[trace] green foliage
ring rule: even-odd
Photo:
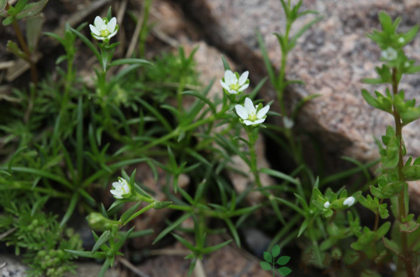
[[[60,276],[74,268],[70,261],[77,257],[91,258],[104,261],[99,277],[123,254],[121,250],[129,239],[153,234],[153,229],[134,231],[133,220],[151,210],[170,209],[178,212],[155,236],[154,245],[170,234],[190,252],[185,258],[191,260],[188,275],[192,274],[198,260],[232,243],[241,246],[240,229],[256,210],[272,208],[270,223],[278,219],[282,224],[260,264],[262,269],[276,271],[284,276],[292,272],[286,265],[291,257],[279,255],[285,245],[296,239],[312,253],[318,267],[327,267],[322,262],[330,253],[344,258],[355,250],[363,252],[376,264],[389,252],[398,260],[403,249],[420,249],[418,239],[420,222],[408,213],[407,181],[420,179],[419,159],[401,164],[406,151],[401,131],[404,126],[420,117],[420,111],[413,100],[405,100],[405,92],[397,89],[403,75],[420,71],[420,67],[406,57],[403,47],[413,40],[418,30],[417,26],[405,33],[396,33],[400,19],[393,21],[385,12],[378,15],[383,31],[375,31],[369,36],[381,47],[383,66],[376,68],[378,79],[364,79],[367,83],[392,85],[383,93],[375,91],[375,97],[366,89],[361,94],[369,105],[393,115],[397,126],[388,127],[380,145],[382,168],[378,179],[373,181],[367,169],[378,162],[364,165],[354,159],[343,157],[357,167],[334,175],[316,177],[305,161],[302,144],[295,134],[294,123],[302,106],[318,95],[305,98],[289,110],[285,108],[284,93],[288,85],[304,83],[298,80],[286,80],[287,56],[304,33],[322,19],[318,16],[292,35],[292,24],[304,15],[316,13],[312,11],[300,12],[302,0],[292,7],[291,1],[280,1],[286,17],[286,32],[275,34],[282,52],[280,71],[277,75],[270,61],[261,35],[257,35],[269,78],[277,94],[284,126],[262,125],[244,125],[237,107],[248,97],[258,112],[264,106],[260,100],[253,100],[266,81],[262,79],[251,93],[244,92],[232,94],[223,89],[213,100],[208,97],[213,81],[201,87],[194,63],[195,48],[188,56],[182,47],[176,53],[165,53],[150,62],[143,59],[148,28],[146,23],[151,1],[147,1],[140,36],[139,56],[114,60],[114,55],[119,43],[108,40],[93,42],[83,34],[84,24],[76,28],[66,27],[62,35],[47,33],[64,47],[65,54],[57,59],[57,65],[67,64],[66,70],[57,67],[57,73],[26,89],[13,91],[11,103],[1,103],[0,116],[6,120],[0,126],[0,135],[3,145],[0,169],[0,191],[5,192],[0,201],[3,212],[0,219],[0,233],[7,233],[4,240],[22,254],[33,269],[32,275]],[[48,0],[28,4],[26,0],[21,0],[7,10],[5,2],[0,0],[0,12],[5,26],[25,17],[31,26],[27,35],[28,52],[24,44],[8,43],[7,49],[18,57],[30,61],[40,35],[43,19],[39,14]],[[260,127],[292,157],[294,169],[289,175],[276,169],[258,167],[256,149]],[[84,83],[74,65],[77,40],[82,41],[97,59],[93,84]],[[90,211],[87,217],[95,242],[92,250],[82,250],[80,239],[66,226],[76,211]],[[163,184],[161,191],[146,186],[136,180],[136,169],[128,176],[124,167],[146,163],[156,180]],[[371,195],[352,187],[325,187],[357,172],[363,172]],[[227,178],[227,171],[252,177],[248,188],[238,193]],[[118,179],[111,192],[116,200],[108,206],[97,204],[96,191]],[[362,227],[360,218],[353,206],[358,202],[376,216],[373,228]],[[232,238],[215,245],[208,244],[207,234],[228,233]],[[62,204],[61,217],[46,213],[57,200]],[[252,193],[261,194],[261,204],[251,206],[246,199]],[[266,174],[276,179],[275,185],[266,187],[260,174]],[[396,219],[395,223],[378,221],[389,218],[387,198]],[[234,155],[248,167],[242,170],[234,167]],[[187,175],[191,183],[187,190],[182,186],[180,179]],[[231,70],[227,60],[221,57],[225,70]],[[224,229],[213,229],[213,222],[223,225]],[[231,75],[240,80],[240,74],[236,72]],[[112,14],[109,8],[107,18],[111,20]],[[280,115],[269,111],[268,116]]]
[[[375,230],[370,230],[365,226],[362,235],[358,235],[358,241],[352,244],[352,249],[364,251],[370,259],[381,260],[379,252],[381,243],[396,257],[404,259],[406,276],[414,276],[411,263],[405,253],[415,247],[407,243],[410,234],[415,232],[418,228],[419,224],[413,220],[413,215],[409,213],[407,180],[417,180],[419,176],[417,168],[419,162],[417,158],[412,165],[411,156],[404,165],[403,157],[406,153],[402,132],[403,127],[411,122],[420,118],[420,110],[415,105],[415,100],[405,100],[405,92],[397,90],[403,75],[419,72],[419,67],[414,65],[414,61],[409,60],[405,54],[403,47],[414,39],[418,31],[419,26],[415,26],[405,33],[398,33],[397,28],[402,18],[397,18],[394,22],[386,12],[381,12],[378,17],[382,27],[382,31],[374,30],[372,34],[367,35],[382,49],[381,59],[385,64],[376,70],[380,78],[375,79],[364,79],[367,84],[390,84],[392,88],[392,95],[390,89],[386,89],[386,96],[376,91],[376,99],[366,90],[362,90],[362,95],[371,106],[394,115],[395,127],[388,126],[386,133],[382,138],[383,146],[379,144],[382,161],[382,169],[377,186],[371,185],[370,189],[373,199],[369,194],[366,198],[360,195],[359,200],[362,205],[376,214]],[[391,208],[396,219],[394,223],[390,239],[384,237],[392,226],[388,221],[378,228],[379,217],[388,218],[389,214],[386,203],[382,201],[389,198],[391,202]]]
[[[81,249],[82,242],[78,234],[74,233],[73,229],[60,227],[57,221],[57,216],[51,214],[47,214],[41,211],[43,205],[47,199],[45,198],[40,198],[35,202],[36,197],[28,199],[15,193],[10,193],[4,192],[0,200],[0,204],[4,209],[5,213],[2,216],[0,226],[0,233],[10,232],[3,240],[7,245],[11,245],[15,247],[15,253],[19,255],[23,251],[24,262],[28,264],[31,268],[28,276],[39,276],[58,277],[69,271],[74,271],[75,266],[71,262],[76,256],[65,252],[65,249]]]
[[[183,53],[182,47],[177,55],[171,52],[163,53],[157,57],[153,62],[154,66],[145,72],[143,82],[138,84],[140,89],[145,90],[146,93],[151,93],[158,103],[162,103],[169,97],[173,96],[176,92],[181,82],[189,85],[187,86],[195,89],[195,87],[201,84],[198,81],[198,73],[194,69],[195,63],[191,56],[187,59]]]
[[[275,245],[272,249],[270,254],[269,252],[265,252],[263,253],[265,262],[260,262],[260,265],[262,269],[266,271],[269,270],[273,270],[273,275],[276,269],[276,265],[282,266],[276,270],[283,276],[288,276],[292,271],[291,269],[285,266],[289,261],[291,257],[287,256],[280,256],[276,261],[276,259],[280,254],[280,249],[279,245]]]

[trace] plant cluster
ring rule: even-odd
[[[13,90],[12,104],[8,103],[0,129],[2,147],[0,170],[0,238],[15,248],[18,255],[22,252],[33,276],[61,276],[75,267],[70,262],[77,257],[92,258],[103,262],[100,277],[124,255],[121,250],[128,240],[138,236],[155,235],[154,245],[170,234],[190,251],[186,258],[191,260],[188,275],[192,274],[199,259],[233,242],[240,248],[242,244],[239,229],[246,227],[255,211],[262,210],[281,224],[261,262],[262,269],[287,275],[292,271],[286,265],[291,257],[279,255],[286,245],[294,241],[314,258],[301,261],[324,269],[328,267],[329,255],[350,265],[356,254],[363,255],[368,264],[362,268],[377,275],[379,266],[397,265],[397,271],[413,276],[415,268],[411,262],[412,253],[420,249],[419,230],[420,221],[408,212],[407,181],[420,179],[420,158],[404,160],[406,152],[401,128],[420,117],[420,110],[398,87],[403,75],[419,72],[420,68],[405,55],[403,47],[413,40],[418,30],[417,26],[405,33],[396,32],[400,19],[393,21],[385,12],[378,15],[383,31],[375,31],[369,36],[380,46],[383,66],[377,68],[378,79],[365,79],[366,83],[391,85],[386,93],[362,91],[362,95],[369,104],[392,115],[396,126],[387,128],[380,147],[382,166],[378,179],[372,180],[367,169],[378,161],[365,165],[349,158],[358,168],[328,176],[317,176],[304,160],[303,145],[298,138],[295,124],[300,108],[315,96],[304,99],[293,109],[286,109],[284,94],[290,84],[304,84],[298,80],[286,80],[287,57],[303,34],[323,18],[317,17],[292,35],[292,25],[298,18],[316,12],[300,11],[302,0],[293,6],[290,1],[279,0],[287,17],[285,34],[276,33],[282,54],[280,70],[277,75],[269,59],[261,35],[257,35],[268,74],[250,93],[250,72],[236,73],[222,56],[225,73],[219,79],[222,89],[214,98],[207,97],[214,81],[203,87],[198,82],[193,60],[196,48],[188,56],[181,47],[177,54],[169,53],[150,61],[144,59],[146,27],[151,1],[145,1],[143,26],[140,32],[138,50],[129,58],[114,59],[115,50],[120,44],[114,41],[122,25],[109,10],[106,17],[95,16],[93,24],[74,27],[67,25],[63,34],[45,33],[63,46],[65,54],[57,59],[57,77],[48,76],[39,82],[33,57],[42,25],[38,19],[47,0],[28,4],[26,0],[19,0],[13,7],[5,0],[0,0],[0,12],[4,25],[13,24],[20,46],[10,41],[7,50],[28,62],[31,68],[32,83],[27,90]],[[257,162],[256,145],[261,131],[281,145],[297,165],[289,174],[270,168],[260,168]],[[146,216],[150,209],[172,209],[177,215],[159,234],[153,234],[153,230],[134,230],[133,220]],[[97,60],[97,66],[92,68],[93,85],[89,85],[79,74],[75,61],[77,40],[82,41]],[[163,178],[157,172],[163,171],[166,177],[163,189],[166,199],[158,201],[155,189],[145,186],[137,177],[136,170],[127,173],[128,167],[146,163],[156,179]],[[82,250],[80,238],[67,225],[77,211],[86,214],[95,242],[91,250]],[[336,188],[332,184],[360,171],[364,172],[369,184],[369,192],[355,188],[347,190],[344,186]],[[265,105],[255,98],[268,78],[276,92],[281,115],[270,110],[274,100]],[[227,174],[230,170],[250,177],[250,186],[240,194],[233,188]],[[374,226],[363,226],[354,206],[358,203],[374,213]],[[207,235],[227,232],[233,238],[216,245],[209,245]],[[16,22],[24,17],[28,22],[28,30],[37,29],[25,39]],[[66,204],[61,215],[48,213],[49,207],[56,201]],[[246,199],[251,192],[261,194],[261,204],[251,206]],[[238,169],[233,163],[232,155],[241,158],[248,168]],[[191,177],[188,189],[178,184],[182,174]],[[275,184],[270,186],[262,182],[261,173],[275,178]],[[282,117],[283,127],[271,124],[268,117]],[[114,201],[106,208],[97,192]],[[183,225],[188,219],[194,223],[191,229]],[[391,213],[396,218],[392,224],[389,220]],[[189,106],[185,98],[195,99]],[[90,37],[83,33],[88,29]]]

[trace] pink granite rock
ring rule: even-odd
[[[374,142],[374,136],[379,138],[385,131],[387,125],[393,124],[393,117],[369,106],[361,96],[360,89],[365,88],[372,92],[376,89],[384,91],[384,87],[361,84],[361,78],[375,77],[374,67],[379,65],[380,49],[365,35],[375,28],[379,28],[378,13],[383,9],[394,18],[401,15],[400,31],[406,31],[419,21],[420,13],[420,2],[407,0],[398,2],[389,0],[379,1],[370,0],[364,1],[352,0],[344,1],[322,0],[303,0],[302,10],[314,10],[325,17],[299,39],[297,45],[289,56],[286,77],[290,79],[302,79],[307,86],[296,85],[288,87],[286,94],[287,106],[291,106],[304,97],[315,94],[322,95],[304,106],[298,118],[297,128],[311,133],[317,136],[328,151],[346,155],[363,162],[368,162],[379,158],[378,149]],[[250,71],[251,80],[254,84],[266,75],[258,45],[255,30],[259,29],[264,39],[272,63],[278,70],[281,53],[274,32],[282,32],[285,27],[285,19],[279,0],[180,0],[182,6],[188,13],[203,29],[208,40],[218,48],[227,53],[238,65]],[[420,156],[420,121],[406,126],[403,133],[409,155]],[[406,90],[407,97],[420,99],[418,76],[412,76],[403,78],[400,88]],[[409,57],[420,61],[420,39],[418,38],[405,48]],[[298,19],[292,30],[292,35],[315,16],[310,15]],[[267,100],[272,100],[276,94],[268,88],[260,94]]]

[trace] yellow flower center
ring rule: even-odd
[[[101,30],[101,32],[100,32],[102,37],[106,37],[109,36],[110,32],[106,29],[105,30]]]
[[[233,90],[237,91],[239,89],[239,85],[237,84],[231,84],[230,87],[231,90]]]
[[[248,120],[252,121],[253,122],[257,120],[257,118],[256,113],[252,113],[248,115]]]

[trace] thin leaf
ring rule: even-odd
[[[65,225],[72,215],[76,206],[77,202],[79,198],[79,194],[77,193],[75,193],[72,197],[70,203],[64,216],[63,217],[61,222],[60,223],[60,227],[62,227]]]
[[[108,241],[111,237],[112,236],[111,231],[108,230],[102,233],[102,234],[97,240],[92,249],[92,254],[93,254],[104,244]]]
[[[169,233],[177,227],[188,218],[191,216],[191,213],[186,213],[177,220],[170,225],[161,232],[156,238],[153,242],[152,244],[156,244],[159,241]]]
[[[227,241],[214,246],[203,248],[201,251],[201,253],[206,254],[216,251],[220,249],[229,244],[232,240],[229,240]]]
[[[225,72],[227,70],[231,70],[230,66],[226,59],[225,58],[224,55],[221,56]]]
[[[267,168],[261,168],[259,171],[262,173],[268,174],[268,175],[282,179],[294,184],[297,185],[299,184],[299,181],[295,179],[290,176],[276,170],[271,169]]]
[[[110,266],[110,262],[111,263],[109,258],[107,258],[102,266],[101,270],[98,275],[98,277],[104,277],[106,272]]]
[[[279,202],[293,209],[304,217],[306,216],[305,212],[296,205],[286,200],[276,197],[273,198],[275,199]]]
[[[214,115],[215,114],[217,113],[215,105],[206,97],[201,94],[198,93],[193,91],[186,91],[181,93],[183,94],[181,95],[188,95],[193,96],[199,99],[207,104],[211,109]]]
[[[236,243],[238,247],[241,247],[240,239],[236,229],[231,220],[227,218],[224,219]]]
[[[290,48],[287,50],[289,51],[294,47],[298,39],[310,28],[315,24],[322,20],[325,17],[321,16],[319,17],[318,17],[313,20],[300,29],[293,37],[290,41],[289,46]]]
[[[263,58],[264,63],[270,79],[271,83],[276,87],[277,87],[277,83],[273,67],[271,62],[268,56],[267,50],[263,39],[261,34],[257,29],[257,38],[261,51]]]
[[[143,100],[142,99],[138,99],[139,102],[150,112],[161,122],[168,131],[172,131],[172,129],[168,121],[153,107],[149,104]]]
[[[196,247],[188,241],[180,236],[174,233],[172,235],[183,245],[187,248],[191,250],[192,251],[196,251]]]
[[[83,145],[84,147],[83,138],[83,99],[81,95],[78,100],[77,113],[77,120],[76,141],[76,150],[77,162],[77,166],[79,177],[78,181],[81,182],[83,178]]]
[[[70,30],[74,33],[87,45],[96,57],[101,64],[102,59],[100,54],[99,52],[90,40],[85,36],[78,31],[70,27]]]
[[[110,63],[109,67],[117,66],[121,65],[130,64],[136,64],[143,65],[141,64],[149,65],[153,65],[152,63],[148,61],[143,59],[128,58],[126,59],[119,59],[114,61]]]

